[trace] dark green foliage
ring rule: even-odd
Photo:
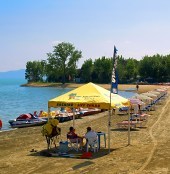
[[[151,57],[145,56],[142,60],[138,61],[138,60],[132,58],[126,59],[121,56],[117,56],[118,62],[117,69],[118,71],[119,83],[134,83],[139,81],[152,82],[150,83],[157,82],[169,82],[170,80],[170,55],[165,56],[161,56],[158,54]],[[102,58],[95,59],[94,64],[91,59],[86,62],[86,60],[84,63],[81,68],[83,73],[79,76],[86,82],[87,82],[91,81],[97,83],[110,83],[111,79],[110,79],[113,66],[113,59],[111,58],[102,57]],[[90,75],[91,73],[91,77],[89,77]]]
[[[81,68],[81,75],[80,73],[81,78],[85,81],[83,82],[88,82],[92,81],[92,74],[94,70],[93,71],[94,67],[92,59],[89,59],[85,61]]]
[[[48,65],[47,80],[50,81],[59,81],[61,80],[63,84],[66,82],[66,75],[67,77],[67,81],[71,79],[68,78],[71,78],[75,76],[76,72],[76,68],[77,68],[76,64],[78,60],[82,57],[82,55],[81,51],[76,50],[74,46],[72,44],[63,42],[61,43],[60,43],[56,46],[54,46],[54,48],[53,53],[49,53],[47,54],[48,58]]]
[[[148,79],[148,78],[152,79],[152,82],[166,82],[170,81],[170,71],[169,73],[170,65],[170,55],[164,56],[162,56],[158,54],[151,57],[147,56],[146,56],[140,61],[139,68],[139,72],[140,76],[144,79]]]
[[[28,82],[42,82],[43,80],[43,76],[45,75],[45,71],[46,63],[45,61],[32,61],[34,62],[29,61],[26,65],[25,78],[26,80],[27,78]]]
[[[39,62],[40,61],[36,61],[30,62],[32,61],[27,62],[26,68],[26,72],[25,79],[27,79],[29,83],[30,82],[35,82],[42,81],[45,79],[42,77],[46,77],[45,81],[50,82],[60,82],[65,83],[66,81],[70,81],[75,77],[77,72],[77,68],[76,64],[78,60],[82,57],[82,55],[81,51],[76,50],[74,46],[72,44],[63,42],[55,46],[54,47],[53,53],[47,53],[47,61],[43,61]]]
[[[109,83],[111,78],[112,66],[111,59],[110,59],[103,57],[101,58],[99,58],[94,61],[94,70],[93,77],[96,77],[93,80],[94,82],[99,83]]]
[[[82,65],[82,67],[78,70],[76,64],[82,56],[81,51],[76,50],[72,44],[63,42],[54,47],[53,53],[47,53],[47,61],[43,60],[44,61],[32,61],[34,62],[29,61],[26,65],[26,69],[25,78],[30,82],[46,81],[49,82],[63,82],[61,83],[69,82],[73,82],[75,78],[80,78],[82,82],[107,83],[111,83],[111,75],[113,67],[113,58],[109,58],[103,57],[93,60],[91,58],[86,60]],[[117,56],[118,61],[117,68],[118,73],[119,83],[134,83],[139,81],[154,82],[170,82],[170,55],[163,56],[158,54],[155,55],[142,57],[142,60],[137,60],[133,58],[126,59],[121,56]]]

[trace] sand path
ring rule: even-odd
[[[148,166],[152,159],[157,148],[159,141],[158,141],[160,137],[158,136],[154,136],[155,132],[153,131],[160,123],[166,114],[168,115],[166,116],[169,116],[165,119],[169,120],[170,118],[170,114],[168,114],[165,112],[167,111],[169,106],[170,106],[170,103],[168,99],[167,101],[163,108],[162,109],[161,113],[159,114],[158,118],[155,122],[150,128],[149,130],[149,134],[153,143],[153,147],[147,159],[143,164],[140,169],[139,169],[134,173],[142,173],[147,172],[143,170]],[[160,173],[164,172],[162,173],[168,173],[168,168],[163,169],[165,170],[159,171],[159,173],[162,172]],[[157,129],[157,132],[161,131],[161,129]],[[170,122],[168,122],[167,122],[164,119],[164,124],[165,122],[168,123]],[[169,126],[170,128],[170,124],[169,124]]]

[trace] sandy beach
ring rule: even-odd
[[[104,148],[104,144],[103,137],[101,137],[101,148],[98,152],[93,154],[91,159],[70,158],[60,157],[46,157],[43,152],[46,152],[47,146],[45,139],[41,134],[42,126],[17,129],[10,131],[0,132],[0,173],[3,174],[67,174],[97,174],[132,174],[136,173],[143,174],[166,174],[170,173],[170,138],[169,134],[170,128],[170,98],[168,95],[161,103],[156,105],[155,110],[148,112],[149,116],[148,120],[144,123],[142,127],[131,131],[130,133],[131,141],[128,147],[128,134],[127,130],[118,129],[116,126],[117,122],[127,119],[128,115],[113,115],[111,119],[111,151],[108,155],[108,147]],[[96,115],[83,117],[82,119],[76,119],[76,132],[81,135],[84,135],[87,126],[91,126],[95,131],[101,131],[106,133],[106,139],[108,130],[107,129],[108,113],[104,112]],[[68,128],[73,125],[72,121],[61,123],[59,125],[62,130],[62,134],[60,140],[66,140],[66,133],[68,132]],[[161,87],[154,85],[140,85],[139,89],[139,93],[148,91]],[[133,88],[136,86],[134,85],[120,85],[120,89]],[[106,88],[109,88],[109,85],[102,85]],[[31,152],[32,148],[36,151]],[[170,94],[170,88],[168,92]]]

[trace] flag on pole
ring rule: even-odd
[[[111,81],[111,93],[117,94],[118,92],[118,80],[117,65],[117,51],[118,51],[114,45],[113,61],[113,67]]]
[[[114,46],[113,61],[113,67],[111,79],[111,83],[110,98],[110,107],[109,111],[108,124],[108,144],[109,154],[110,152],[110,135],[111,119],[111,109],[112,111],[111,104],[111,99],[112,93],[117,94],[118,92],[118,82],[117,69],[116,71],[117,67],[117,59],[116,55],[118,50],[117,50],[115,46]]]

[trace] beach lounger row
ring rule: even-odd
[[[119,122],[115,125],[119,128],[128,128],[130,125],[130,128],[134,128],[143,127],[143,124],[147,122],[146,121],[149,119],[147,118],[151,115],[147,114],[143,113],[144,114],[132,114],[130,120],[130,124],[128,120],[125,120],[121,122]]]
[[[130,128],[133,128],[142,127],[142,122],[144,121],[130,121],[130,122],[127,120],[123,120],[125,121],[119,122],[116,124],[118,128],[128,128],[130,125]]]

